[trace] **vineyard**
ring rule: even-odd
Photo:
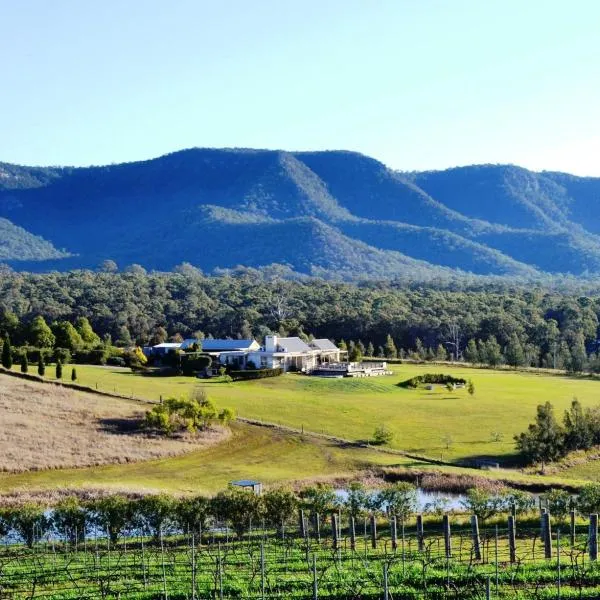
[[[454,523],[448,517],[404,526],[394,520],[350,520],[342,524],[335,516],[315,526],[283,527],[279,532],[253,528],[240,540],[225,528],[212,529],[202,534],[161,535],[157,539],[135,534],[111,544],[106,537],[96,536],[69,542],[48,537],[29,548],[7,541],[0,552],[0,597],[18,600],[38,598],[69,599],[227,599],[240,598],[353,599],[524,598],[598,598],[600,594],[600,566],[597,562],[597,518],[593,514],[591,526],[580,519],[564,526],[564,532],[551,525],[549,516],[542,516],[539,528],[530,518],[522,528],[513,516],[481,531],[475,518]]]

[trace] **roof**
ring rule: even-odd
[[[201,340],[191,339],[185,339],[182,345],[182,348],[187,348],[191,346],[195,343],[200,343],[203,351],[208,352],[245,350],[249,350],[259,347],[257,342],[253,339],[205,339]]]
[[[234,481],[230,482],[231,485],[243,487],[249,487],[253,486],[260,485],[260,482],[252,480],[236,480],[238,481]]]
[[[155,348],[172,348],[174,349],[179,348],[183,345],[180,343],[161,343],[154,346],[152,347]]]
[[[291,337],[281,338],[277,337],[277,346],[283,348],[285,352],[295,353],[309,352],[312,350],[305,342],[298,337]]]
[[[310,342],[310,346],[316,349],[321,350],[340,350],[335,345],[335,344],[328,339],[322,338],[324,339],[315,339]]]

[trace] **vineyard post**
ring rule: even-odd
[[[515,518],[512,514],[508,518],[508,527],[509,547],[509,551],[510,563],[513,564],[516,562],[516,539],[515,522]]]
[[[541,508],[541,504],[540,507],[540,536],[541,540],[545,540],[546,536],[545,529],[545,520],[546,510],[545,508]]]
[[[356,551],[356,535],[355,520],[354,516],[350,516],[350,546],[352,551]]]
[[[195,541],[194,532],[192,529],[191,538],[191,558],[192,566],[191,564],[192,570],[192,600],[196,600],[196,572],[195,549]]]
[[[159,530],[160,544],[161,556],[162,572],[163,588],[164,600],[168,600],[167,589],[166,575],[166,571],[164,553],[164,548],[162,530],[162,526]]]
[[[498,541],[499,543],[498,534],[498,524],[495,527],[495,590],[496,596],[498,596],[499,582],[499,572],[498,551]]]
[[[222,568],[221,549],[221,543],[219,540],[218,545],[218,549],[217,566],[218,574],[219,596],[220,600],[223,600],[223,572]]]
[[[405,575],[405,526],[404,517],[401,521],[401,546],[402,568],[402,572],[403,578]],[[409,547],[409,552],[410,550],[410,545]]]
[[[320,517],[319,513],[315,512],[315,524],[314,522],[315,530],[315,534],[317,542],[319,543],[321,542],[320,525]]]
[[[473,548],[474,556],[475,560],[480,561],[481,559],[480,535],[477,515],[471,515],[471,524],[472,536]]]
[[[332,513],[331,516],[332,541],[334,551],[337,550],[339,541],[338,538],[339,531],[338,528],[338,516],[336,513]]]
[[[313,600],[318,600],[318,592],[317,569],[317,561],[316,552],[313,556],[312,572],[313,576]]]
[[[388,574],[388,566],[387,561],[383,561],[383,572],[384,594],[384,600],[389,600]]]
[[[261,551],[260,555],[261,565],[261,600],[265,600],[265,561],[264,540],[261,543]]]
[[[560,551],[560,530],[558,527],[556,535],[557,564],[557,596],[558,600],[560,600],[561,596],[561,574]]]
[[[306,537],[305,519],[304,510],[300,509],[299,512],[299,529],[301,539]]]
[[[418,514],[416,518],[417,537],[418,545],[418,552],[424,552],[424,537],[423,518],[421,514]]]
[[[544,545],[545,559],[552,559],[552,548],[551,531],[551,527],[550,514],[546,510],[543,514],[542,519],[543,523]]]
[[[590,514],[589,519],[589,532],[588,536],[589,540],[589,557],[591,561],[596,561],[598,556],[598,514]]]
[[[443,517],[443,528],[445,548],[445,555],[448,560],[452,555],[451,533],[449,515],[445,514]]]
[[[490,576],[487,576],[486,581],[486,585],[485,594],[486,600],[491,600],[491,580]]]
[[[575,528],[576,516],[576,512],[573,508],[570,512],[570,545],[572,549],[575,545]]]
[[[372,548],[375,549],[377,548],[377,527],[376,518],[374,514],[371,514],[370,519],[371,544]]]
[[[395,515],[393,515],[390,520],[391,540],[392,550],[395,552],[397,549],[397,520]]]

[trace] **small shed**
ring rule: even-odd
[[[257,481],[246,479],[242,479],[244,480],[239,480],[230,482],[230,485],[234,487],[238,487],[243,489],[250,490],[257,495],[260,495],[262,492],[262,483]]]

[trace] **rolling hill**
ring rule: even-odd
[[[535,173],[512,165],[481,165],[426,172],[397,172],[371,157],[347,151],[295,152],[240,149],[189,149],[146,161],[86,168],[30,167],[0,163],[0,260],[18,269],[35,270],[93,268],[109,258],[122,266],[136,263],[151,269],[169,269],[185,261],[206,270],[285,263],[299,273],[349,279],[407,277],[421,280],[465,274],[534,278],[552,274],[593,275],[600,272],[600,180],[550,172]]]

